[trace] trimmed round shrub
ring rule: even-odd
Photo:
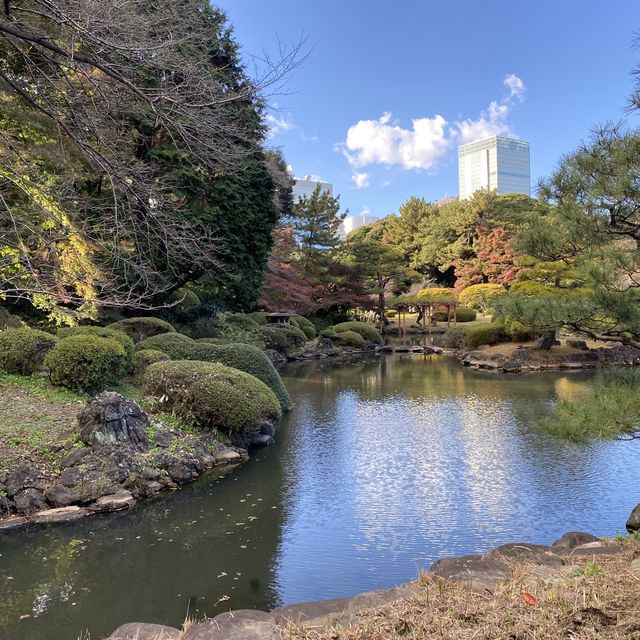
[[[133,368],[135,347],[132,339],[125,332],[109,327],[87,326],[77,326],[75,327],[68,327],[59,329],[57,333],[60,338],[65,338],[74,335],[93,335],[114,340],[121,344],[125,351],[125,359],[124,363],[123,376],[131,372]]]
[[[165,353],[161,351],[153,349],[143,349],[135,353],[134,362],[134,373],[136,376],[140,376],[144,373],[148,366],[157,362],[161,362],[170,360],[170,357]]]
[[[322,329],[320,332],[320,337],[325,338],[335,339],[335,338],[338,334],[334,331],[332,327],[328,327],[330,328]]]
[[[27,328],[13,328],[0,332],[0,369],[6,372],[24,375],[30,375],[40,368],[47,353],[57,342],[57,337],[43,331]]]
[[[191,290],[184,288],[180,288],[170,294],[169,299],[170,303],[177,303],[169,310],[180,315],[186,315],[193,314],[201,304],[199,297]]]
[[[183,334],[177,333],[162,333],[148,338],[138,343],[136,347],[137,351],[150,349],[162,351],[173,359],[177,360],[190,359],[196,343],[193,339]]]
[[[218,337],[221,329],[221,322],[216,318],[205,316],[198,318],[187,324],[182,325],[181,332],[195,339],[214,337]]]
[[[107,326],[112,329],[122,331],[131,337],[135,343],[137,343],[147,338],[157,335],[176,331],[176,329],[168,322],[159,318],[151,317],[136,317],[124,319]]]
[[[459,297],[460,303],[483,313],[490,311],[497,298],[507,293],[506,288],[499,284],[485,283],[487,284],[479,284],[471,285],[460,292]]]
[[[334,334],[334,340],[339,344],[344,346],[363,347],[365,343],[365,339],[358,333],[354,331],[346,331]]]
[[[232,434],[239,432],[255,430],[260,423],[281,419],[282,413],[277,397],[267,385],[252,375],[219,363],[183,360],[156,363],[149,366],[143,376],[142,389],[146,395],[159,398],[160,406],[169,410],[185,421],[203,430],[217,429]]]
[[[240,327],[246,330],[254,329],[260,324],[255,320],[250,315],[238,313],[234,313],[223,316],[223,325],[232,324]]]
[[[279,325],[274,324],[260,327],[265,344],[265,348],[270,349],[286,354],[290,353],[303,347],[307,340],[305,334],[297,327],[290,325]]]
[[[466,335],[467,345],[470,349],[474,349],[481,345],[492,345],[510,341],[505,329],[504,323],[487,323],[487,324],[474,327],[470,327],[464,330]]]
[[[125,365],[126,353],[124,347],[116,340],[88,334],[79,334],[60,339],[45,357],[45,364],[49,369],[49,376],[52,384],[90,393],[96,392],[116,383],[122,378]]]
[[[297,327],[302,330],[308,340],[312,340],[316,335],[316,329],[314,324],[310,321],[302,316],[291,317],[290,321],[292,325]]]
[[[19,317],[15,315],[10,313],[6,308],[0,307],[0,330],[5,330],[11,328],[21,328],[25,326],[25,324]]]
[[[217,345],[222,344],[226,344],[225,340],[221,338],[207,337],[203,338],[196,339],[197,344],[198,343],[205,343]]]
[[[398,314],[399,313],[395,310],[386,310],[385,313],[385,317],[390,318],[395,318]]]
[[[336,333],[341,333],[347,331],[352,331],[357,333],[363,337],[365,341],[373,342],[378,344],[382,344],[382,337],[375,327],[366,323],[354,321],[345,322],[334,325],[333,328]]]
[[[221,345],[209,344],[198,344],[194,353],[194,359],[212,362],[217,362],[250,374],[262,381],[272,390],[278,399],[283,410],[287,409],[290,403],[289,395],[280,376],[269,357],[261,350],[255,346],[238,343]]]
[[[474,321],[477,317],[476,311],[472,309],[464,307],[460,307],[456,309],[455,317],[456,321],[462,323]],[[432,315],[433,319],[440,322],[448,322],[448,316],[446,311],[439,311]],[[451,315],[451,321],[454,321],[454,315],[452,310]]]
[[[521,342],[532,340],[536,334],[532,328],[516,320],[512,320],[505,325],[506,334],[514,341]]]

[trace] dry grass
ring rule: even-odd
[[[359,621],[352,626],[318,631],[291,626],[286,636],[292,640],[415,640],[432,638],[458,640],[548,640],[562,638],[586,640],[594,638],[640,640],[640,572],[630,570],[631,561],[640,556],[640,542],[630,542],[624,553],[616,555],[575,558],[575,566],[566,566],[556,579],[544,580],[535,573],[540,570],[526,565],[514,565],[514,578],[491,593],[478,594],[469,592],[459,585],[448,583],[424,573],[420,579],[421,589],[411,598],[377,608],[359,612]],[[536,604],[528,604],[525,599],[534,600],[523,594],[532,594]]]

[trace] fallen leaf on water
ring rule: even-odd
[[[522,593],[522,599],[528,604],[532,606],[536,605],[537,603],[537,599],[531,594],[527,592],[523,592],[525,593]]]

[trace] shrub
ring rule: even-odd
[[[174,327],[168,322],[159,318],[151,317],[135,317],[122,320],[109,325],[109,328],[122,331],[131,337],[135,343],[139,342],[153,336],[176,331]]]
[[[260,348],[264,348],[264,339],[261,326],[256,323],[249,325],[242,326],[242,323],[231,322],[224,325],[217,336],[227,343],[242,343],[252,345]]]
[[[299,328],[289,325],[277,325],[273,324],[264,326],[261,329],[262,334],[266,348],[275,350],[282,353],[287,354],[301,348],[306,343],[306,336]]]
[[[223,316],[223,325],[235,325],[244,329],[248,330],[256,328],[260,324],[249,315],[238,313],[231,313]]]
[[[267,311],[259,311],[248,314],[255,322],[261,325],[264,325],[268,323],[267,317],[268,313]]]
[[[63,338],[75,335],[93,335],[114,340],[122,345],[125,351],[125,359],[123,363],[123,369],[122,373],[123,377],[132,371],[133,367],[134,359],[135,346],[132,339],[125,332],[109,327],[87,326],[78,326],[74,327],[69,327],[58,329],[58,337]]]
[[[457,307],[455,314],[455,321],[462,323],[474,321],[477,317],[477,314],[475,310],[465,307]],[[448,317],[447,312],[438,311],[432,315],[433,319],[437,321],[444,322],[448,321]],[[451,321],[454,321],[454,315],[451,311]]]
[[[481,345],[492,345],[504,342],[509,340],[505,330],[505,325],[502,323],[486,323],[488,324],[463,329],[466,334],[467,345],[470,349],[474,349]]]
[[[163,333],[146,339],[138,343],[136,347],[137,351],[150,349],[162,351],[173,359],[177,360],[190,359],[196,342],[191,338],[183,334],[177,333]]]
[[[506,289],[501,284],[488,284],[475,284],[463,289],[459,295],[459,299],[461,303],[482,313],[486,313],[490,311],[497,298],[498,298],[506,293]]]
[[[393,318],[397,317],[398,313],[396,310],[386,310],[385,313],[385,317],[389,318]]]
[[[320,337],[326,338],[335,339],[338,334],[334,331],[332,327],[328,327],[330,328],[322,329],[320,332]]]
[[[169,296],[169,303],[176,303],[172,308],[171,306],[170,311],[180,316],[189,316],[195,312],[201,304],[199,297],[191,290],[184,288],[179,288]]]
[[[533,328],[529,327],[518,321],[513,320],[505,324],[505,329],[506,333],[512,340],[521,342],[531,340],[535,337],[535,332]]]
[[[24,324],[21,319],[17,316],[10,313],[6,308],[0,307],[0,330],[5,330],[11,328],[20,328],[24,326]]]
[[[302,330],[308,340],[312,340],[316,335],[316,329],[314,324],[303,316],[297,316],[290,319],[291,320],[292,325],[297,327]]]
[[[90,393],[96,392],[110,385],[118,382],[122,377],[125,365],[126,353],[124,347],[116,340],[88,334],[79,334],[60,339],[48,353],[45,359],[45,364],[49,369],[49,374],[52,384]]]
[[[217,318],[206,316],[197,318],[193,321],[181,326],[181,332],[194,339],[216,337],[218,337],[221,329],[221,323]]]
[[[170,357],[165,353],[159,350],[151,349],[142,349],[144,350],[137,351],[134,358],[134,374],[137,376],[141,376],[150,365],[159,362],[170,360]]]
[[[57,338],[51,334],[38,330],[27,328],[14,328],[0,332],[0,369],[6,372],[27,375],[34,373],[41,365],[47,353],[57,343]]]
[[[333,329],[337,333],[341,333],[347,331],[352,331],[357,333],[363,337],[367,341],[382,344],[382,337],[375,327],[366,323],[354,321],[345,322],[334,325]]]
[[[226,344],[225,340],[221,338],[207,337],[203,338],[200,338],[195,341],[198,343],[202,343],[218,345],[221,344]]]
[[[260,349],[251,345],[237,343],[220,345],[210,344],[197,344],[194,359],[220,363],[245,372],[254,376],[266,384],[274,393],[278,399],[283,410],[286,410],[290,402],[289,395],[279,374],[268,356]]]
[[[339,344],[345,346],[363,347],[365,343],[365,339],[360,334],[353,331],[343,331],[335,334],[333,339]]]
[[[280,405],[275,395],[268,386],[254,376],[219,363],[192,361],[158,362],[149,366],[143,377],[142,388],[144,393],[160,399],[160,405],[170,410],[183,420],[201,429],[219,429],[231,434],[254,429],[263,422],[277,420],[282,416]]]

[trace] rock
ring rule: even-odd
[[[510,543],[499,546],[486,555],[487,558],[501,559],[502,558],[515,560],[519,562],[530,564],[553,566],[557,567],[562,565],[562,559],[558,556],[554,554],[552,548],[541,545],[521,543]]]
[[[95,503],[89,505],[88,509],[93,512],[101,512],[114,511],[131,508],[135,504],[135,500],[130,492],[126,490],[120,490],[113,494],[100,497]]]
[[[631,562],[630,567],[631,570],[639,574],[640,574],[640,558],[637,558]]]
[[[592,542],[596,542],[600,539],[591,534],[583,532],[567,532],[561,536],[561,538],[557,540],[552,544],[552,548],[566,549],[570,550],[578,546]]]
[[[350,599],[347,610],[355,613],[361,610],[373,608],[399,601],[410,597],[420,590],[420,588],[417,583],[409,583],[393,588],[361,593]]]
[[[640,530],[640,503],[633,510],[628,519],[626,523],[626,529],[631,533]]]
[[[193,468],[183,461],[173,461],[167,467],[167,471],[174,482],[179,485],[186,484],[194,480],[199,476]]]
[[[601,541],[597,542],[593,542],[580,545],[573,549],[570,554],[572,556],[581,556],[604,555],[616,554],[624,551],[624,547],[619,544],[608,543],[605,541]]]
[[[221,614],[212,619],[193,626],[183,635],[183,640],[275,640],[281,638],[280,629],[277,625],[273,616],[261,611],[245,610],[239,610]]]
[[[163,625],[142,623],[129,623],[119,627],[105,640],[179,640],[181,637],[181,632],[177,629]]]
[[[232,449],[224,449],[219,452],[216,452],[214,459],[216,465],[225,464],[232,464],[240,461],[242,457],[238,452]]]
[[[316,347],[316,351],[328,351],[334,349],[334,344],[331,338],[323,337],[318,340]]]
[[[487,590],[492,591],[498,583],[511,579],[512,572],[508,565],[493,558],[469,555],[442,559],[433,564],[429,570],[429,573],[454,582],[462,582],[473,591],[480,592]]]
[[[521,371],[523,367],[529,364],[532,360],[532,356],[528,349],[521,346],[519,346],[503,361],[502,368],[504,372],[517,372]]]
[[[161,448],[168,448],[176,441],[177,435],[175,432],[168,430],[159,430],[154,433],[154,444]]]
[[[56,507],[65,507],[80,502],[80,496],[75,490],[64,485],[65,484],[58,483],[45,491],[45,496],[49,503]]]
[[[566,344],[570,347],[581,350],[588,350],[588,348],[587,344],[585,340],[575,339],[567,339]]]
[[[250,446],[253,448],[261,448],[272,445],[274,443],[274,439],[272,436],[265,434],[258,434],[251,439]]]
[[[549,351],[554,346],[556,346],[557,342],[556,337],[552,335],[548,335],[540,338],[535,342],[535,348],[541,350]]]
[[[103,392],[93,397],[78,416],[78,423],[81,430],[80,437],[83,442],[89,446],[125,443],[129,444],[138,451],[146,451],[149,447],[145,429],[149,426],[149,418],[135,402],[126,399],[118,393],[110,392]]]
[[[79,449],[75,449],[68,454],[62,461],[61,465],[63,469],[64,468],[74,466],[80,462],[84,457],[90,453],[90,449],[84,447]]]
[[[36,512],[47,508],[48,506],[43,493],[41,490],[33,488],[28,488],[22,490],[15,494],[14,500],[17,511],[26,515],[30,515]]]
[[[274,364],[282,364],[287,362],[287,358],[284,354],[272,349],[268,349],[264,351]]]
[[[66,507],[50,509],[39,512],[30,518],[30,522],[38,524],[49,523],[56,523],[72,521],[84,517],[89,512],[77,506],[68,506]]]
[[[8,495],[13,496],[23,489],[27,489],[32,488],[41,490],[44,489],[44,480],[36,468],[29,465],[22,465],[8,475],[4,483]]]
[[[7,518],[0,520],[0,531],[5,530],[16,528],[24,525],[28,523],[28,519],[23,516],[12,516]]]

